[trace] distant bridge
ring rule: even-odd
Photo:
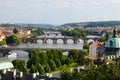
[[[37,43],[38,40],[41,40],[43,44],[44,43],[47,43],[47,40],[52,40],[53,42],[53,44],[57,44],[58,39],[59,40],[62,40],[64,44],[68,44],[67,43],[68,40],[72,40],[74,44],[77,44],[78,43],[80,39],[84,41],[84,43],[91,39],[92,40],[96,41],[98,38],[97,37],[95,38],[83,38],[69,37],[39,37],[35,38],[24,38],[26,39],[22,38],[21,37],[21,42],[26,43],[30,42],[31,43]]]
[[[60,33],[61,35],[61,32],[49,31],[48,31],[44,34],[48,34],[46,35],[48,36],[52,34],[55,34],[57,37]]]
[[[0,48],[0,56],[6,56],[10,51],[15,50],[22,50],[23,51],[30,52],[30,50],[34,49],[38,49],[38,47],[21,47],[13,46],[9,46],[5,48]],[[70,48],[39,48],[42,50],[49,50],[49,49],[62,50],[64,53],[64,51],[68,51],[72,49]],[[78,49],[76,50],[80,50],[82,49]]]

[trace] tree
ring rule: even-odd
[[[44,72],[44,69],[42,65],[40,64],[39,63],[36,67],[38,72],[41,74],[45,73]]]
[[[50,60],[49,63],[49,65],[52,71],[55,71],[57,67],[54,61],[52,60]]]
[[[84,43],[83,48],[84,49],[90,50],[89,49],[89,44],[88,43]]]
[[[45,72],[50,72],[51,70],[50,66],[48,65],[50,64],[46,64],[46,66],[44,68]]]
[[[32,65],[30,69],[30,73],[36,73],[37,71],[36,67],[33,65]]]
[[[73,61],[71,58],[71,57],[67,57],[65,60],[65,64],[68,65],[74,62]]]
[[[19,38],[17,34],[12,34],[11,36],[7,37],[6,38],[6,43],[12,45],[16,45],[20,44],[20,42]]]
[[[46,65],[48,61],[48,58],[45,52],[40,52],[39,54],[40,64],[42,65]]]
[[[62,66],[62,65],[59,59],[55,58],[54,61],[57,67],[57,68]]]
[[[77,61],[78,57],[80,53],[78,50],[74,49],[73,49],[69,51],[68,56],[68,57],[72,56],[73,60],[76,61]]]
[[[28,73],[27,69],[25,65],[25,61],[23,60],[16,60],[12,61],[13,64],[15,69],[18,69],[16,70],[24,72]]]
[[[7,44],[6,43],[5,39],[2,41],[0,41],[0,46]]]
[[[79,65],[83,65],[85,60],[85,59],[83,54],[79,54],[78,58],[76,59],[78,59],[77,62]]]
[[[102,37],[97,40],[100,42],[106,42],[107,38],[106,40],[106,37]]]
[[[82,55],[88,56],[89,54],[88,50],[86,49],[84,49],[80,51],[80,54],[84,54]]]

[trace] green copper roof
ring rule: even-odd
[[[12,63],[10,62],[1,62],[0,65],[0,70],[4,69],[13,68],[14,67]]]
[[[105,42],[105,47],[118,48],[120,48],[120,38],[112,38],[108,39],[106,43]]]

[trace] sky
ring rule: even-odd
[[[120,20],[120,0],[0,0],[0,23],[26,23],[43,24],[50,24],[59,25],[67,23],[81,22],[94,21],[101,21]]]

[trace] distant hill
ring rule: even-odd
[[[9,26],[18,27],[35,27],[48,28],[55,27],[53,25],[49,24],[23,24],[25,23],[21,24],[23,23],[10,24],[6,23],[8,24],[1,24],[1,26],[5,27]]]
[[[79,26],[88,27],[99,27],[97,26],[104,27],[111,27],[120,25],[120,21],[99,21],[95,22],[87,22],[73,23],[68,23],[60,26],[65,27],[81,27]]]

